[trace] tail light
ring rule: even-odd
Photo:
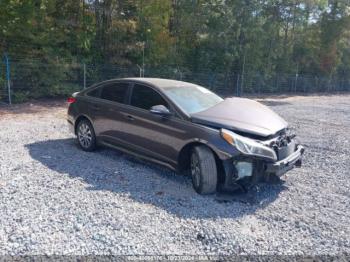
[[[69,97],[67,100],[68,103],[71,104],[75,102],[76,102],[76,98],[72,97]]]

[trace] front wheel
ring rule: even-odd
[[[90,122],[89,121],[84,119],[84,120],[79,121],[78,125],[77,126],[77,136],[78,142],[81,148],[85,151],[94,151],[96,147],[96,138],[94,130]]]
[[[217,168],[215,158],[213,152],[207,147],[203,145],[194,147],[191,156],[191,169],[192,183],[194,188],[197,193],[202,194],[212,194],[216,192],[217,182]]]

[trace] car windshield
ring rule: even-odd
[[[177,104],[184,111],[189,114],[196,113],[207,109],[223,101],[223,99],[217,95],[205,88],[200,86],[194,85],[185,85],[183,86],[177,86],[164,88],[165,94]]]

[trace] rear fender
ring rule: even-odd
[[[83,119],[87,119],[90,122],[94,129],[95,130],[94,124],[91,118],[85,114],[81,114],[75,119],[74,124],[74,130],[76,135],[77,124]]]

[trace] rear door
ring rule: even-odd
[[[94,126],[96,134],[99,140],[103,141],[120,146],[126,145],[123,141],[125,134],[123,126],[125,122],[124,113],[128,107],[126,104],[128,97],[130,84],[127,82],[113,82],[111,83],[106,83],[99,87],[98,97],[90,106],[90,114],[94,120]]]

